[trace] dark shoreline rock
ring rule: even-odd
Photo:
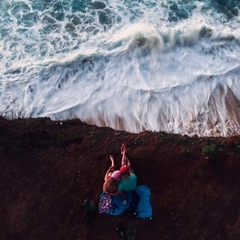
[[[89,125],[78,120],[52,121],[48,118],[6,120],[0,117],[0,164],[1,168],[0,189],[0,220],[1,228],[0,235],[2,240],[23,239],[115,239],[119,239],[114,230],[114,225],[121,218],[126,229],[132,225],[136,225],[138,239],[240,239],[239,227],[240,211],[240,173],[240,136],[211,138],[190,137],[160,132],[145,132],[137,134]],[[98,215],[91,219],[86,220],[81,203],[84,198],[91,198],[98,204],[99,195],[102,191],[103,177],[110,164],[108,156],[112,153],[119,168],[121,159],[120,147],[123,142],[127,145],[128,154],[138,177],[138,183],[147,185],[152,190],[151,201],[153,208],[153,220],[146,220],[121,216],[114,217],[106,215]]]

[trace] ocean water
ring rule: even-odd
[[[54,120],[61,120],[78,118],[86,122],[100,126],[108,126],[118,130],[125,130],[130,132],[153,131],[163,131],[181,134],[205,136],[229,136],[240,133],[240,19],[239,14],[240,4],[238,0],[135,0],[105,0],[99,1],[81,0],[0,0],[0,113],[7,117],[49,117]]]

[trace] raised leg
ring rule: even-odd
[[[129,166],[130,164],[130,162],[126,154],[126,145],[124,144],[122,144],[121,149],[122,158],[121,163],[122,166],[126,165]]]

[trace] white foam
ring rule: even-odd
[[[102,126],[109,126],[116,129],[124,129],[131,132],[139,132],[144,130],[173,132],[181,134],[213,136],[239,134],[240,118],[239,102],[240,96],[239,85],[240,57],[240,49],[237,43],[240,35],[237,18],[226,24],[221,21],[221,15],[216,13],[211,9],[202,12],[203,3],[199,3],[189,18],[174,22],[168,20],[170,9],[162,7],[162,3],[168,5],[168,1],[151,1],[156,4],[150,7],[150,2],[139,3],[130,1],[123,3],[119,0],[106,2],[106,9],[90,9],[85,13],[78,12],[74,14],[69,10],[65,10],[65,18],[60,21],[52,19],[51,6],[42,12],[38,12],[38,19],[28,28],[21,25],[9,8],[10,17],[6,18],[0,12],[0,18],[9,22],[7,26],[0,23],[0,27],[8,29],[6,36],[0,39],[0,101],[2,105],[0,112],[4,110],[6,105],[16,98],[10,112],[15,111],[25,112],[25,116],[37,117],[48,116],[54,119],[80,118],[84,121]],[[109,24],[102,24],[97,16],[107,10]],[[29,6],[20,14],[35,13],[30,1],[23,1]],[[79,19],[72,24],[74,17]]]

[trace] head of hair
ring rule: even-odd
[[[120,170],[121,175],[124,175],[129,174],[129,167],[125,165],[121,167]]]

